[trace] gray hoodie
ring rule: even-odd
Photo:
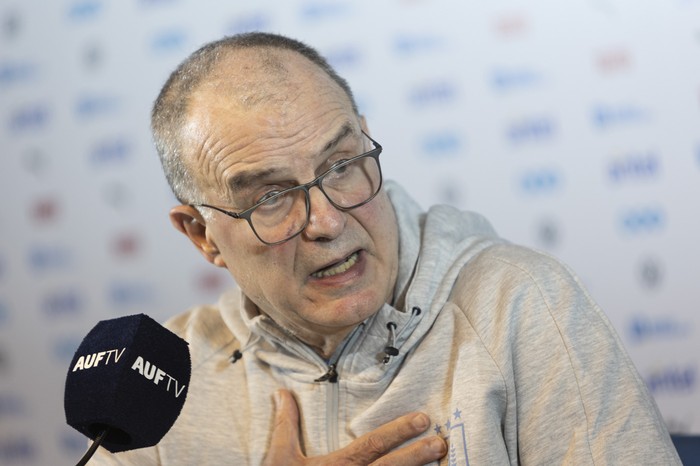
[[[553,258],[500,240],[483,217],[439,205],[424,213],[395,183],[386,185],[398,217],[400,236],[400,263],[394,305],[386,304],[373,316],[358,326],[327,361],[265,316],[237,288],[223,295],[216,306],[200,306],[170,320],[167,326],[190,342],[193,370],[187,401],[177,422],[157,447],[112,455],[101,450],[95,464],[253,465],[261,463],[267,448],[274,412],[273,392],[280,386],[292,390],[300,407],[302,435],[306,455],[313,456],[337,450],[359,436],[411,410],[426,411],[435,425],[426,433],[446,437],[449,449],[441,465],[562,464],[666,465],[680,463],[660,414],[609,322],[569,270]]]

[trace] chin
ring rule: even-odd
[[[357,325],[378,312],[384,304],[384,300],[376,298],[370,299],[363,299],[358,302],[356,297],[352,297],[354,302],[350,303],[342,299],[335,303],[331,306],[332,310],[329,316],[328,306],[321,310],[321,317],[325,317],[325,324],[334,327],[347,327]]]

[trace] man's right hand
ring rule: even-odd
[[[297,405],[291,393],[286,390],[279,390],[275,395],[276,406],[275,423],[272,434],[271,443],[263,464],[267,466],[318,466],[322,465],[361,466],[370,465],[421,466],[442,458],[447,452],[446,442],[441,438],[433,435],[399,448],[400,445],[424,432],[430,425],[429,417],[422,413],[413,413],[405,415],[385,424],[355,440],[347,446],[329,455],[313,457],[306,457],[301,448],[299,437],[299,417]]]

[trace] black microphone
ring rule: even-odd
[[[89,458],[100,443],[110,452],[117,452],[152,446],[158,443],[172,426],[179,415],[186,399],[191,372],[191,361],[187,342],[163,327],[144,313],[99,322],[85,337],[75,354],[69,368],[65,387],[64,406],[67,424],[95,441],[93,451],[85,455]]]

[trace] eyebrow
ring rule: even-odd
[[[355,130],[349,122],[346,122],[339,130],[336,135],[323,149],[322,153],[325,153],[331,150],[338,146],[346,137],[355,133]]]
[[[227,184],[232,191],[241,191],[255,184],[258,180],[263,179],[280,172],[287,171],[277,168],[266,168],[268,169],[242,171],[230,177]],[[321,154],[328,152],[334,149],[347,137],[355,133],[354,127],[347,121],[339,130],[333,138],[322,149]]]

